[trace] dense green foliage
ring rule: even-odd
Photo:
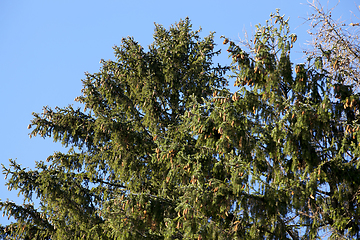
[[[35,170],[22,169],[15,161],[10,160],[10,167],[2,166],[8,178],[8,188],[18,190],[29,203],[35,197],[40,198],[40,206],[36,209],[30,204],[18,206],[8,201],[0,202],[3,212],[16,218],[16,222],[1,229],[9,238],[38,239],[294,239],[319,237],[325,230],[334,238],[357,238],[360,233],[359,211],[360,175],[359,167],[360,139],[358,120],[360,100],[353,86],[344,84],[341,73],[330,79],[321,64],[322,55],[294,67],[290,60],[290,51],[297,35],[289,33],[288,20],[276,13],[264,26],[258,25],[254,38],[246,50],[225,37],[223,44],[229,44],[228,51],[233,61],[230,67],[212,64],[212,57],[221,53],[214,50],[213,33],[201,40],[198,31],[192,31],[190,21],[186,19],[172,26],[168,30],[156,24],[153,43],[146,52],[133,38],[123,39],[120,47],[114,47],[116,61],[103,61],[100,72],[86,75],[82,96],[75,99],[85,106],[83,110],[70,107],[53,109],[45,108],[43,114],[34,114],[31,136],[51,137],[71,149],[66,153],[56,152],[47,159],[49,163],[38,162]],[[226,85],[233,80],[235,92],[231,92]],[[223,76],[230,68],[234,75],[228,79]]]

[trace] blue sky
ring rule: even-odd
[[[151,44],[155,22],[167,27],[185,17],[189,17],[195,30],[202,26],[202,36],[207,36],[211,30],[216,32],[215,39],[218,48],[222,47],[220,36],[224,35],[236,41],[243,36],[245,27],[250,33],[257,23],[263,23],[276,8],[280,8],[282,13],[290,17],[291,30],[298,35],[298,43],[294,48],[297,53],[293,59],[296,63],[303,62],[301,58],[305,42],[310,39],[306,32],[309,26],[304,19],[312,12],[305,0],[225,0],[221,1],[203,0],[162,1],[158,0],[148,1],[125,1],[105,0],[101,1],[81,0],[72,1],[18,0],[0,0],[0,103],[1,115],[0,122],[1,140],[0,162],[7,166],[10,158],[15,159],[25,167],[33,168],[35,161],[44,160],[55,151],[66,151],[59,143],[55,143],[50,139],[35,138],[29,139],[27,126],[32,118],[31,112],[41,112],[43,107],[47,105],[53,108],[57,106],[62,107],[75,103],[74,98],[80,95],[82,86],[81,81],[84,77],[84,72],[96,72],[100,69],[99,59],[114,59],[112,46],[121,44],[121,37],[132,36],[144,47]],[[345,19],[351,19],[350,10],[357,11],[358,0],[342,0],[335,10],[335,16]],[[8,198],[20,203],[16,192],[7,192],[4,177],[0,177],[0,199],[4,200]],[[218,61],[224,64],[229,62],[225,53]],[[8,223],[7,217],[0,217],[0,224]],[[329,0],[329,6],[334,6],[338,0]],[[319,0],[323,5],[327,7],[327,1]]]

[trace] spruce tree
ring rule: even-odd
[[[9,189],[18,190],[28,203],[18,206],[9,201],[2,202],[1,206],[5,213],[14,217],[17,221],[3,229],[11,237],[35,239],[137,239],[142,238],[161,239],[167,236],[183,236],[173,225],[176,221],[178,212],[177,208],[184,190],[180,184],[175,182],[180,175],[174,170],[183,166],[175,166],[175,156],[195,154],[195,149],[190,145],[195,145],[196,141],[189,132],[184,131],[182,116],[193,107],[192,101],[203,102],[210,98],[213,88],[222,88],[227,81],[222,77],[227,68],[213,65],[212,58],[221,52],[214,49],[213,33],[203,39],[199,36],[200,30],[193,31],[189,19],[184,19],[167,29],[160,25],[155,25],[154,42],[149,47],[147,51],[131,37],[122,39],[122,44],[114,49],[116,60],[102,61],[102,67],[98,73],[87,74],[83,82],[82,96],[74,99],[84,105],[84,109],[75,109],[71,106],[53,109],[45,107],[42,114],[34,113],[34,118],[29,126],[32,130],[30,136],[50,137],[71,149],[67,153],[57,152],[47,158],[48,163],[38,162],[35,170],[24,169],[12,159],[9,167],[2,166],[8,180]],[[39,198],[40,207],[35,209],[31,203],[34,197]],[[188,182],[184,177],[181,181]]]
[[[283,239],[316,238],[325,233],[333,239],[360,238],[359,208],[360,178],[359,107],[360,100],[355,85],[346,84],[346,79],[341,71],[334,75],[322,67],[323,55],[307,59],[307,63],[294,65],[290,59],[290,52],[298,36],[289,32],[288,20],[276,12],[264,26],[258,25],[254,38],[248,45],[242,48],[225,37],[224,43],[229,45],[228,51],[233,60],[232,68],[236,91],[232,93],[225,89],[215,91],[213,99],[204,105],[198,104],[195,111],[200,122],[191,121],[198,136],[196,145],[206,147],[214,158],[209,182],[211,185],[209,195],[215,204],[218,198],[220,205],[217,215],[221,220],[213,223],[223,227],[220,232],[226,232],[224,239]],[[207,114],[202,114],[201,109],[207,109]]]
[[[82,96],[75,99],[84,105],[84,109],[75,109],[71,106],[56,109],[44,108],[43,114],[34,114],[31,136],[51,137],[71,149],[66,153],[56,152],[47,159],[48,163],[38,162],[35,170],[22,169],[15,161],[10,160],[10,167],[2,166],[8,178],[8,188],[19,190],[26,200],[32,202],[33,197],[40,198],[40,206],[36,208],[30,204],[19,206],[7,201],[1,203],[1,208],[17,220],[1,230],[10,238],[39,239],[284,239],[317,238],[326,230],[334,238],[358,238],[360,230],[358,203],[359,199],[360,173],[359,169],[360,139],[358,122],[360,99],[353,86],[346,84],[341,73],[335,76],[322,68],[321,57],[309,58],[307,63],[295,65],[291,62],[290,52],[298,37],[289,31],[288,20],[276,12],[263,26],[259,24],[252,41],[244,47],[224,37],[232,62],[232,76],[225,79],[224,75],[229,68],[213,64],[212,57],[221,53],[214,50],[213,32],[202,40],[198,31],[192,31],[189,19],[182,20],[168,29],[155,24],[154,42],[147,51],[132,38],[123,39],[121,46],[114,48],[116,60],[102,61],[100,72],[86,75]],[[226,86],[231,80],[235,83],[232,91]]]

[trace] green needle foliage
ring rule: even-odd
[[[334,239],[360,237],[359,203],[360,183],[359,159],[360,155],[359,113],[360,99],[352,85],[345,85],[342,74],[330,78],[321,65],[321,55],[295,67],[290,60],[290,51],[297,35],[290,33],[287,20],[277,12],[264,26],[258,25],[253,41],[244,49],[228,39],[224,39],[233,62],[229,67],[214,65],[211,58],[221,53],[214,50],[213,34],[201,39],[198,31],[192,31],[189,19],[182,20],[168,29],[155,24],[154,42],[147,51],[131,38],[123,39],[121,46],[114,48],[116,61],[104,61],[99,73],[87,74],[81,96],[75,99],[84,105],[84,110],[71,107],[53,109],[45,108],[43,114],[34,114],[31,136],[51,137],[71,149],[66,153],[56,152],[47,159],[49,163],[38,162],[35,170],[24,169],[11,159],[9,167],[2,166],[10,189],[18,190],[25,200],[22,207],[5,200],[0,206],[6,215],[15,217],[16,222],[2,228],[2,233],[10,239],[299,239],[315,239],[325,232]],[[236,90],[232,93],[227,87],[229,80],[223,76],[231,67]],[[36,209],[31,203],[33,198],[38,198],[41,202]]]

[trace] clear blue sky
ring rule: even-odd
[[[221,48],[220,36],[224,35],[236,41],[243,36],[244,27],[250,32],[256,23],[263,23],[276,8],[281,8],[281,14],[289,15],[292,32],[298,34],[298,43],[295,47],[296,55],[293,61],[302,63],[301,54],[303,43],[310,39],[306,32],[309,27],[307,23],[303,25],[304,19],[311,11],[305,0],[224,0],[220,1],[204,0],[163,1],[157,0],[112,1],[72,0],[53,1],[37,0],[28,1],[22,0],[0,0],[0,103],[1,115],[0,122],[1,140],[0,162],[7,165],[10,158],[15,159],[25,167],[33,168],[35,161],[44,160],[55,151],[66,151],[59,143],[55,143],[50,139],[35,138],[29,139],[27,126],[32,118],[31,112],[41,112],[43,106],[47,105],[53,108],[57,106],[62,107],[75,103],[74,98],[80,95],[85,70],[91,73],[99,71],[100,59],[114,59],[112,46],[120,44],[122,37],[133,36],[144,48],[151,43],[155,22],[167,27],[187,16],[191,19],[194,29],[203,28],[203,37],[211,31],[216,31],[215,40]],[[334,12],[345,19],[351,18],[350,10],[357,11],[356,4],[359,0],[342,0]],[[8,198],[20,203],[16,192],[7,192],[3,175],[0,179],[0,199],[4,200]],[[0,224],[6,224],[8,220],[0,216]],[[225,64],[228,60],[225,55],[219,61]],[[334,6],[338,0],[330,0],[329,6]],[[327,1],[319,0],[323,5],[327,7]]]

